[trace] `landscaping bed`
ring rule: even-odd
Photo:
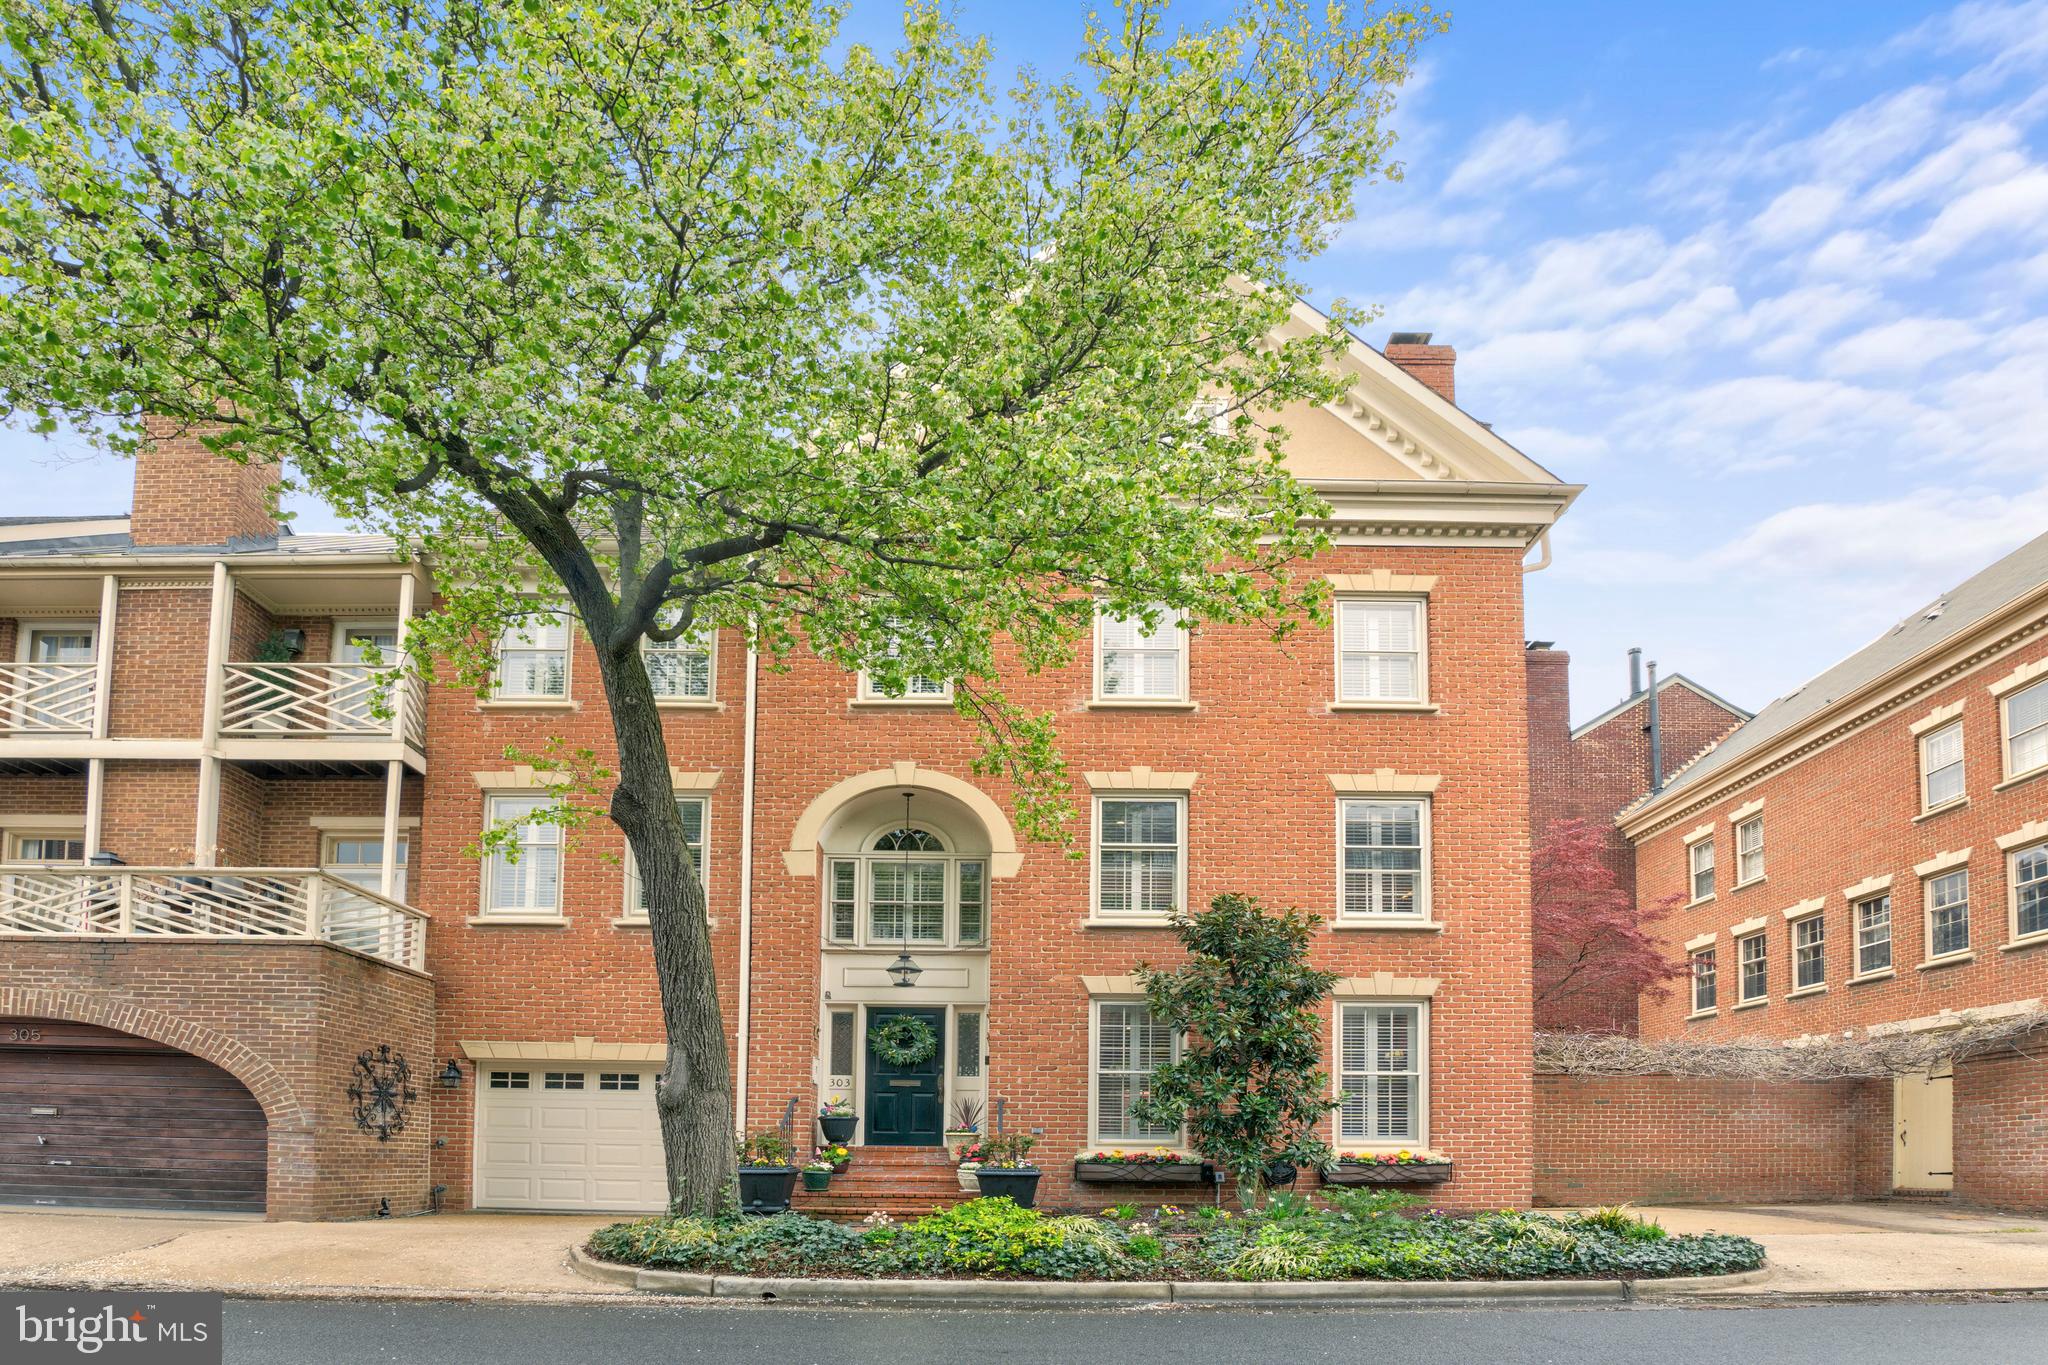
[[[1254,1213],[1162,1206],[1147,1216],[1127,1207],[1102,1217],[1045,1214],[1002,1199],[978,1199],[906,1224],[877,1216],[855,1227],[790,1214],[723,1221],[653,1218],[607,1226],[591,1236],[585,1251],[599,1260],[651,1269],[776,1277],[1033,1279],[1071,1281],[1162,1280],[1418,1280],[1641,1279],[1726,1274],[1757,1269],[1764,1249],[1751,1239],[1722,1235],[1673,1236],[1619,1208],[1566,1216],[1505,1211],[1466,1216],[1421,1209],[1414,1196],[1376,1189],[1329,1189],[1319,1203],[1284,1195]]]

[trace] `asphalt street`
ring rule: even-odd
[[[645,1306],[333,1301],[230,1301],[226,1318],[226,1360],[234,1365],[313,1365],[397,1361],[452,1365],[626,1365],[631,1362],[773,1362],[777,1365],[912,1365],[923,1362],[1116,1362],[1122,1365],[1400,1360],[1405,1365],[1600,1365],[1604,1364],[1713,1365],[1908,1360],[1917,1365],[2048,1365],[2048,1302],[1947,1303],[1903,1302],[1782,1308],[1637,1308],[1606,1310],[1220,1310],[1189,1308],[994,1311],[834,1310],[695,1304]]]

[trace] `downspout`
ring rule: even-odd
[[[758,655],[751,642],[748,649],[745,693],[739,885],[739,965],[737,1039],[736,1130],[745,1131],[747,1114],[751,1009],[752,885]]]
[[[1649,738],[1650,766],[1650,794],[1654,796],[1662,791],[1664,786],[1662,760],[1661,725],[1656,662],[1652,661],[1648,665],[1647,729]]]

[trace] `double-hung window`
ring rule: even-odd
[[[1795,990],[1821,986],[1825,980],[1825,938],[1824,915],[1815,914],[1792,922],[1793,986]]]
[[[1764,1000],[1768,994],[1767,936],[1760,932],[1738,940],[1739,989],[1739,1003],[1749,1003]]]
[[[1851,907],[1856,935],[1856,975],[1863,976],[1887,970],[1892,966],[1892,908],[1890,895],[1886,893],[1859,900]]]
[[[1963,867],[1928,878],[1925,884],[1926,907],[1928,930],[1928,957],[1933,959],[1966,952],[1970,946],[1969,897],[1969,872]]]
[[[569,634],[568,617],[559,610],[540,609],[504,626],[497,641],[493,696],[502,700],[541,700],[566,698],[568,682]]]
[[[529,818],[554,804],[551,796],[491,796],[486,803],[486,823],[492,827],[513,825],[511,849],[495,847],[486,861],[484,915],[553,916],[561,912],[561,832],[558,825]]]
[[[1346,597],[1336,602],[1338,701],[1342,703],[1420,704],[1426,700],[1425,603],[1421,598]]]
[[[1429,912],[1428,825],[1429,803],[1420,799],[1374,800],[1344,800],[1340,802],[1341,854],[1341,916],[1347,919],[1427,920]]]
[[[888,828],[871,837],[858,856],[836,856],[826,861],[824,934],[828,943],[895,949],[908,943],[965,947],[986,947],[990,931],[989,866],[985,856],[960,857],[939,833],[915,825]]]
[[[1691,895],[1693,901],[1707,900],[1715,894],[1715,848],[1713,839],[1708,837],[1691,844],[1688,849]]]
[[[1340,1003],[1337,1029],[1339,1090],[1338,1135],[1339,1143],[1420,1144],[1426,1141],[1426,1017],[1422,1004]]]
[[[701,796],[677,797],[677,810],[682,823],[684,848],[707,896],[705,851],[708,821],[708,799]],[[626,919],[637,921],[647,919],[648,909],[644,884],[639,874],[636,861],[629,846],[627,853],[627,881],[628,893]]]
[[[1183,613],[1162,608],[1157,611],[1155,626],[1148,628],[1140,617],[1122,618],[1098,611],[1097,623],[1096,698],[1101,701],[1184,701],[1187,696],[1188,631],[1183,628]]]
[[[714,637],[708,632],[665,641],[645,640],[642,646],[643,663],[656,698],[661,701],[709,701],[713,694],[714,658]]]
[[[1104,918],[1125,917],[1162,918],[1184,903],[1185,842],[1185,802],[1177,797],[1103,798],[1096,801],[1096,914]]]
[[[1763,879],[1765,872],[1764,847],[1764,818],[1760,814],[1744,820],[1736,826],[1737,876],[1736,885],[1741,886]]]
[[[2016,778],[2048,767],[2048,681],[2043,681],[2011,694],[2003,699],[2007,779]]]
[[[1148,1005],[1140,1001],[1095,1001],[1094,1094],[1094,1140],[1095,1144],[1136,1143],[1156,1144],[1177,1142],[1181,1135],[1179,1128],[1144,1123],[1131,1112],[1132,1104],[1150,1093],[1152,1072],[1176,1060],[1180,1044],[1175,1030],[1155,1020]]]
[[[1717,1007],[1717,956],[1714,947],[1695,951],[1690,955],[1692,1000],[1692,1013],[1704,1013],[1712,1011]]]
[[[2010,935],[2014,941],[2048,933],[2048,841],[2016,850],[2010,854],[2009,875],[2013,899],[2013,918]]]
[[[885,679],[877,677],[873,671],[863,669],[859,677],[859,697],[866,701],[933,702],[951,701],[953,693],[951,680],[910,674]],[[884,673],[895,673],[894,662],[904,654],[903,641],[912,636],[917,627],[901,622],[891,621],[886,651],[891,666]]]
[[[1932,810],[1961,799],[1965,792],[1965,774],[1962,723],[1958,721],[1925,734],[1920,738],[1923,810]]]

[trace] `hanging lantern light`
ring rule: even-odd
[[[898,987],[908,988],[914,985],[923,970],[910,955],[910,923],[912,899],[910,891],[911,831],[911,809],[912,793],[906,790],[903,794],[905,809],[902,834],[899,840],[903,864],[903,874],[900,893],[903,898],[902,918],[903,928],[903,947],[897,958],[886,970]]]

